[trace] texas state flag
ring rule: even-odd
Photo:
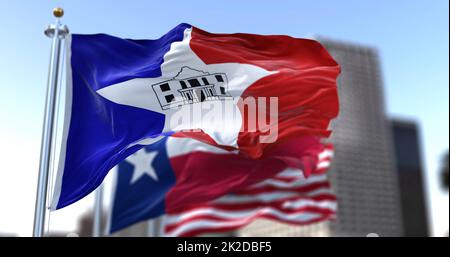
[[[336,79],[340,69],[338,65],[322,46],[316,41],[285,36],[267,36],[247,34],[212,34],[187,24],[180,24],[157,40],[133,40],[119,38],[104,34],[84,35],[72,34],[67,40],[67,82],[66,109],[60,158],[52,205],[52,209],[59,209],[81,199],[100,185],[109,170],[134,152],[167,136],[189,137],[238,153],[249,158],[262,158],[270,148],[292,138],[306,135],[329,136],[328,124],[338,113]],[[251,114],[257,112],[268,119],[264,122],[258,122],[256,127],[250,129],[248,124],[257,122]],[[255,100],[258,105],[249,111],[246,99]],[[269,140],[260,140],[269,135]]]
[[[278,145],[268,151],[264,158],[252,159],[194,140],[186,138],[168,137],[146,147],[135,153],[119,164],[113,196],[113,202],[110,215],[109,233],[113,233],[140,221],[158,217],[162,215],[179,213],[196,206],[204,204],[230,193],[238,191],[265,180],[276,176],[280,172],[292,167],[301,167],[301,170],[291,170],[297,177],[321,174],[322,170],[318,166],[320,159],[318,154],[325,149],[317,137],[308,137],[296,138]]]

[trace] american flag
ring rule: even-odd
[[[196,236],[204,233],[223,232],[237,229],[249,224],[257,218],[264,218],[295,225],[304,225],[332,219],[336,216],[337,201],[326,174],[334,153],[332,144],[327,144],[319,155],[319,159],[315,171],[306,179],[300,170],[288,169],[278,173],[275,177],[268,179],[239,191],[219,198],[207,204],[193,206],[178,212],[166,214],[164,221],[164,231],[167,236]]]

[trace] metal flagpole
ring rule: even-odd
[[[103,193],[103,184],[102,184],[96,189],[95,198],[94,212],[93,231],[93,237],[99,237],[103,234],[101,234],[102,221]]]
[[[150,237],[160,237],[164,236],[164,229],[163,216],[159,216],[161,217],[154,218],[148,221],[147,224],[147,236]]]
[[[68,30],[66,26],[61,25],[59,19],[63,16],[64,12],[62,8],[55,8],[52,13],[56,18],[55,24],[51,24],[45,31],[45,34],[52,39],[52,43],[50,65],[48,79],[47,92],[42,135],[40,159],[35,211],[33,233],[33,237],[42,237],[44,234],[45,221],[46,205],[46,199],[47,193],[51,151],[55,115],[56,113],[56,95],[58,84],[58,80],[60,64],[61,43],[64,38],[68,34]]]
[[[157,234],[156,236],[160,237],[164,237],[165,235],[164,230],[165,232],[165,220],[164,222],[165,216],[163,215],[158,218],[158,227]]]

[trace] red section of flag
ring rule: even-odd
[[[256,82],[244,91],[242,98],[251,97],[278,97],[278,103],[278,144],[291,138],[308,135],[315,135],[325,137],[329,135],[328,127],[330,122],[338,113],[338,100],[336,82],[337,77],[340,72],[340,68],[322,45],[314,40],[298,39],[286,36],[268,36],[249,34],[215,34],[204,31],[194,27],[190,44],[191,49],[207,64],[224,63],[230,62],[252,64],[277,73],[268,76]],[[260,158],[265,152],[276,144],[260,143],[259,136],[272,124],[253,132],[246,131],[245,126],[247,122],[248,116],[241,106],[244,130],[240,134],[238,138],[238,144],[240,152],[253,158]],[[210,143],[207,136],[202,136],[200,132],[196,138]]]

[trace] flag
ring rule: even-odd
[[[52,209],[62,208],[86,196],[100,184],[110,169],[130,155],[147,145],[172,135],[193,138],[230,151],[235,151],[250,158],[262,158],[270,148],[291,138],[308,135],[329,136],[328,127],[330,120],[337,115],[338,109],[336,78],[339,72],[339,66],[318,42],[306,39],[298,39],[286,36],[269,36],[246,34],[212,34],[187,24],[180,24],[159,39],[153,40],[135,40],[119,38],[103,34],[86,35],[72,34],[67,39],[67,72],[66,109],[60,158],[52,205]]]
[[[170,220],[174,220],[176,216],[172,216],[216,199],[232,192],[239,192],[266,179],[275,177],[278,173],[291,167],[302,167],[302,170],[289,169],[289,176],[283,182],[288,185],[291,181],[295,185],[303,183],[304,177],[322,174],[329,164],[329,156],[322,156],[319,161],[318,153],[324,150],[318,138],[309,136],[292,140],[270,150],[268,155],[260,159],[251,159],[192,139],[171,137],[150,145],[130,156],[118,166],[117,180],[114,192],[110,218],[110,232],[113,233],[140,221],[158,217],[162,215],[170,215]],[[171,226],[184,226],[185,220],[174,222]],[[299,198],[305,195],[296,193],[294,197]],[[329,182],[325,181],[321,186],[327,187]]]
[[[327,144],[323,151],[319,153],[319,160],[315,173],[307,178],[298,170],[288,168],[273,177],[246,188],[219,198],[209,203],[201,204],[169,213],[164,218],[164,230],[166,236],[196,236],[206,233],[215,233],[235,230],[245,226],[259,218],[263,218],[294,225],[306,225],[334,219],[337,211],[337,200],[326,174],[330,164],[330,159],[333,154],[332,146]]]

